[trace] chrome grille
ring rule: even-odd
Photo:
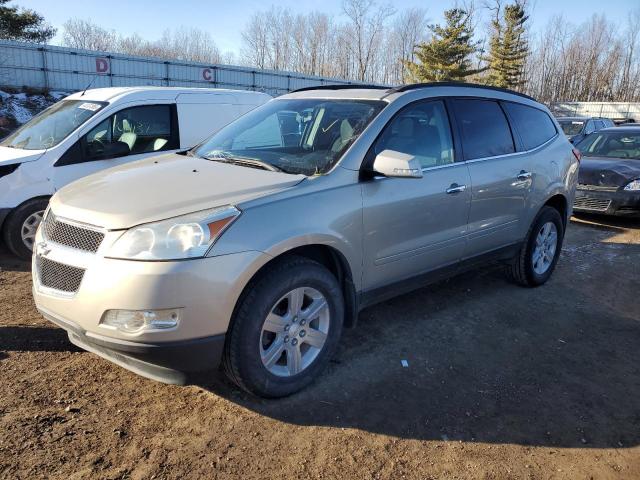
[[[43,223],[43,234],[45,239],[55,243],[77,249],[94,253],[97,251],[104,238],[104,233],[75,225],[58,220],[50,210],[47,216]]]
[[[612,192],[617,191],[618,187],[596,185],[582,184],[578,184],[577,187],[578,190],[597,191],[603,191]]]
[[[603,199],[586,197],[576,196],[574,203],[574,209],[586,210],[603,212],[607,210],[611,203],[611,199]]]
[[[78,290],[84,274],[85,270],[80,268],[74,267],[53,261],[41,256],[36,256],[36,263],[37,273],[39,283],[44,287],[69,293],[74,293]]]

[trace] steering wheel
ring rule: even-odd
[[[100,138],[94,137],[94,138],[89,144],[91,152],[94,156],[99,156],[105,153],[105,147],[104,143]]]

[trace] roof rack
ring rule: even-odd
[[[321,85],[309,87],[305,87],[294,90],[289,93],[293,93],[314,90],[331,90],[354,89],[382,89],[386,90],[391,87],[386,86],[362,84],[330,84],[328,85]]]
[[[434,82],[410,84],[400,86],[389,89],[389,93],[402,92],[417,89],[435,87],[456,87],[475,88],[492,90],[511,94],[526,98],[531,100],[536,101],[534,98],[528,95],[504,88],[479,84],[460,82],[455,82],[450,81],[446,82]]]

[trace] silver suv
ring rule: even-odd
[[[147,377],[171,383],[185,383],[189,372],[223,365],[229,377],[248,392],[275,398],[300,390],[321,372],[336,348],[343,326],[353,326],[362,308],[486,260],[502,261],[515,282],[532,287],[546,283],[556,265],[574,198],[579,158],[546,108],[529,97],[508,91],[462,84],[422,84],[389,89],[328,87],[301,90],[278,98],[241,117],[192,150],[178,154],[165,154],[98,173],[64,187],[54,196],[37,235],[33,259],[34,298],[42,315],[67,330],[72,343]]]

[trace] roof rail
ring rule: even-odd
[[[531,100],[536,101],[534,98],[528,95],[504,88],[472,83],[447,81],[449,82],[438,82],[420,83],[403,85],[389,89],[389,93],[402,92],[417,89],[435,87],[456,87],[475,88],[492,90],[511,94],[526,98]]]
[[[331,84],[329,85],[321,85],[309,87],[305,87],[294,90],[288,93],[293,93],[314,90],[331,90],[354,89],[382,89],[386,90],[391,88],[387,86],[360,84]]]

